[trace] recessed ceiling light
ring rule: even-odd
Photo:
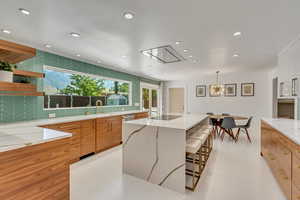
[[[49,44],[46,44],[45,47],[47,48],[51,48],[53,46]]]
[[[239,54],[233,54],[233,57],[239,57]]]
[[[11,34],[11,31],[6,29],[2,29],[1,31],[6,34]]]
[[[240,32],[236,32],[232,35],[236,37],[241,36],[242,33]]]
[[[73,37],[79,38],[80,36],[80,34],[78,33],[72,32],[69,34]]]
[[[189,58],[192,58],[194,56],[190,55]]]
[[[176,41],[175,44],[177,45],[181,44],[181,41]]]
[[[134,18],[134,14],[130,12],[126,12],[123,14],[124,18],[129,20]]]
[[[193,63],[197,63],[197,60],[193,60]]]
[[[82,55],[78,54],[75,56],[79,57]]]
[[[122,58],[127,58],[127,56],[125,55],[123,55]]]
[[[22,8],[19,8],[19,10],[22,14],[26,15],[30,15],[30,11],[27,10]]]
[[[184,53],[188,52],[188,49],[184,49],[183,52],[186,52]]]
[[[97,62],[98,63],[102,63],[99,59]]]

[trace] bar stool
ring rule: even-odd
[[[192,170],[186,168],[186,175],[192,176],[192,185],[191,187],[186,185],[186,188],[190,190],[194,191],[200,178],[200,176],[203,170],[203,165],[202,161],[201,152],[199,152],[203,141],[198,139],[190,138],[188,138],[186,142],[186,162],[192,163]],[[198,166],[198,172],[196,169]]]
[[[212,149],[212,142],[213,140],[211,132],[211,126],[207,125],[203,126],[202,126],[196,131],[191,133],[188,137],[186,144],[186,162],[191,163],[192,163],[193,169],[194,170],[187,169],[186,167],[186,175],[192,176],[192,187],[188,186],[185,187],[188,189],[194,191],[196,187],[202,173],[204,169],[209,156]],[[196,167],[198,167],[198,171],[197,172]]]

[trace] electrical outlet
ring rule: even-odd
[[[55,118],[56,117],[56,113],[49,113],[48,116],[50,118]]]

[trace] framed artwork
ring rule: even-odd
[[[196,88],[196,97],[206,97],[206,85],[197,85]]]
[[[233,84],[225,84],[225,87],[224,96],[228,97],[232,97],[237,95],[237,84],[235,83]]]
[[[255,84],[253,83],[242,83],[241,86],[241,96],[254,96],[254,90]]]
[[[209,96],[212,97],[220,97],[221,96],[221,92],[222,88],[220,87],[214,87],[214,85],[209,85]]]

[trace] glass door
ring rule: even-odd
[[[158,116],[159,114],[160,109],[159,104],[159,86],[147,84],[141,84],[141,102],[142,102],[141,106],[142,110],[147,111],[149,111],[149,113],[152,117],[154,116]]]

